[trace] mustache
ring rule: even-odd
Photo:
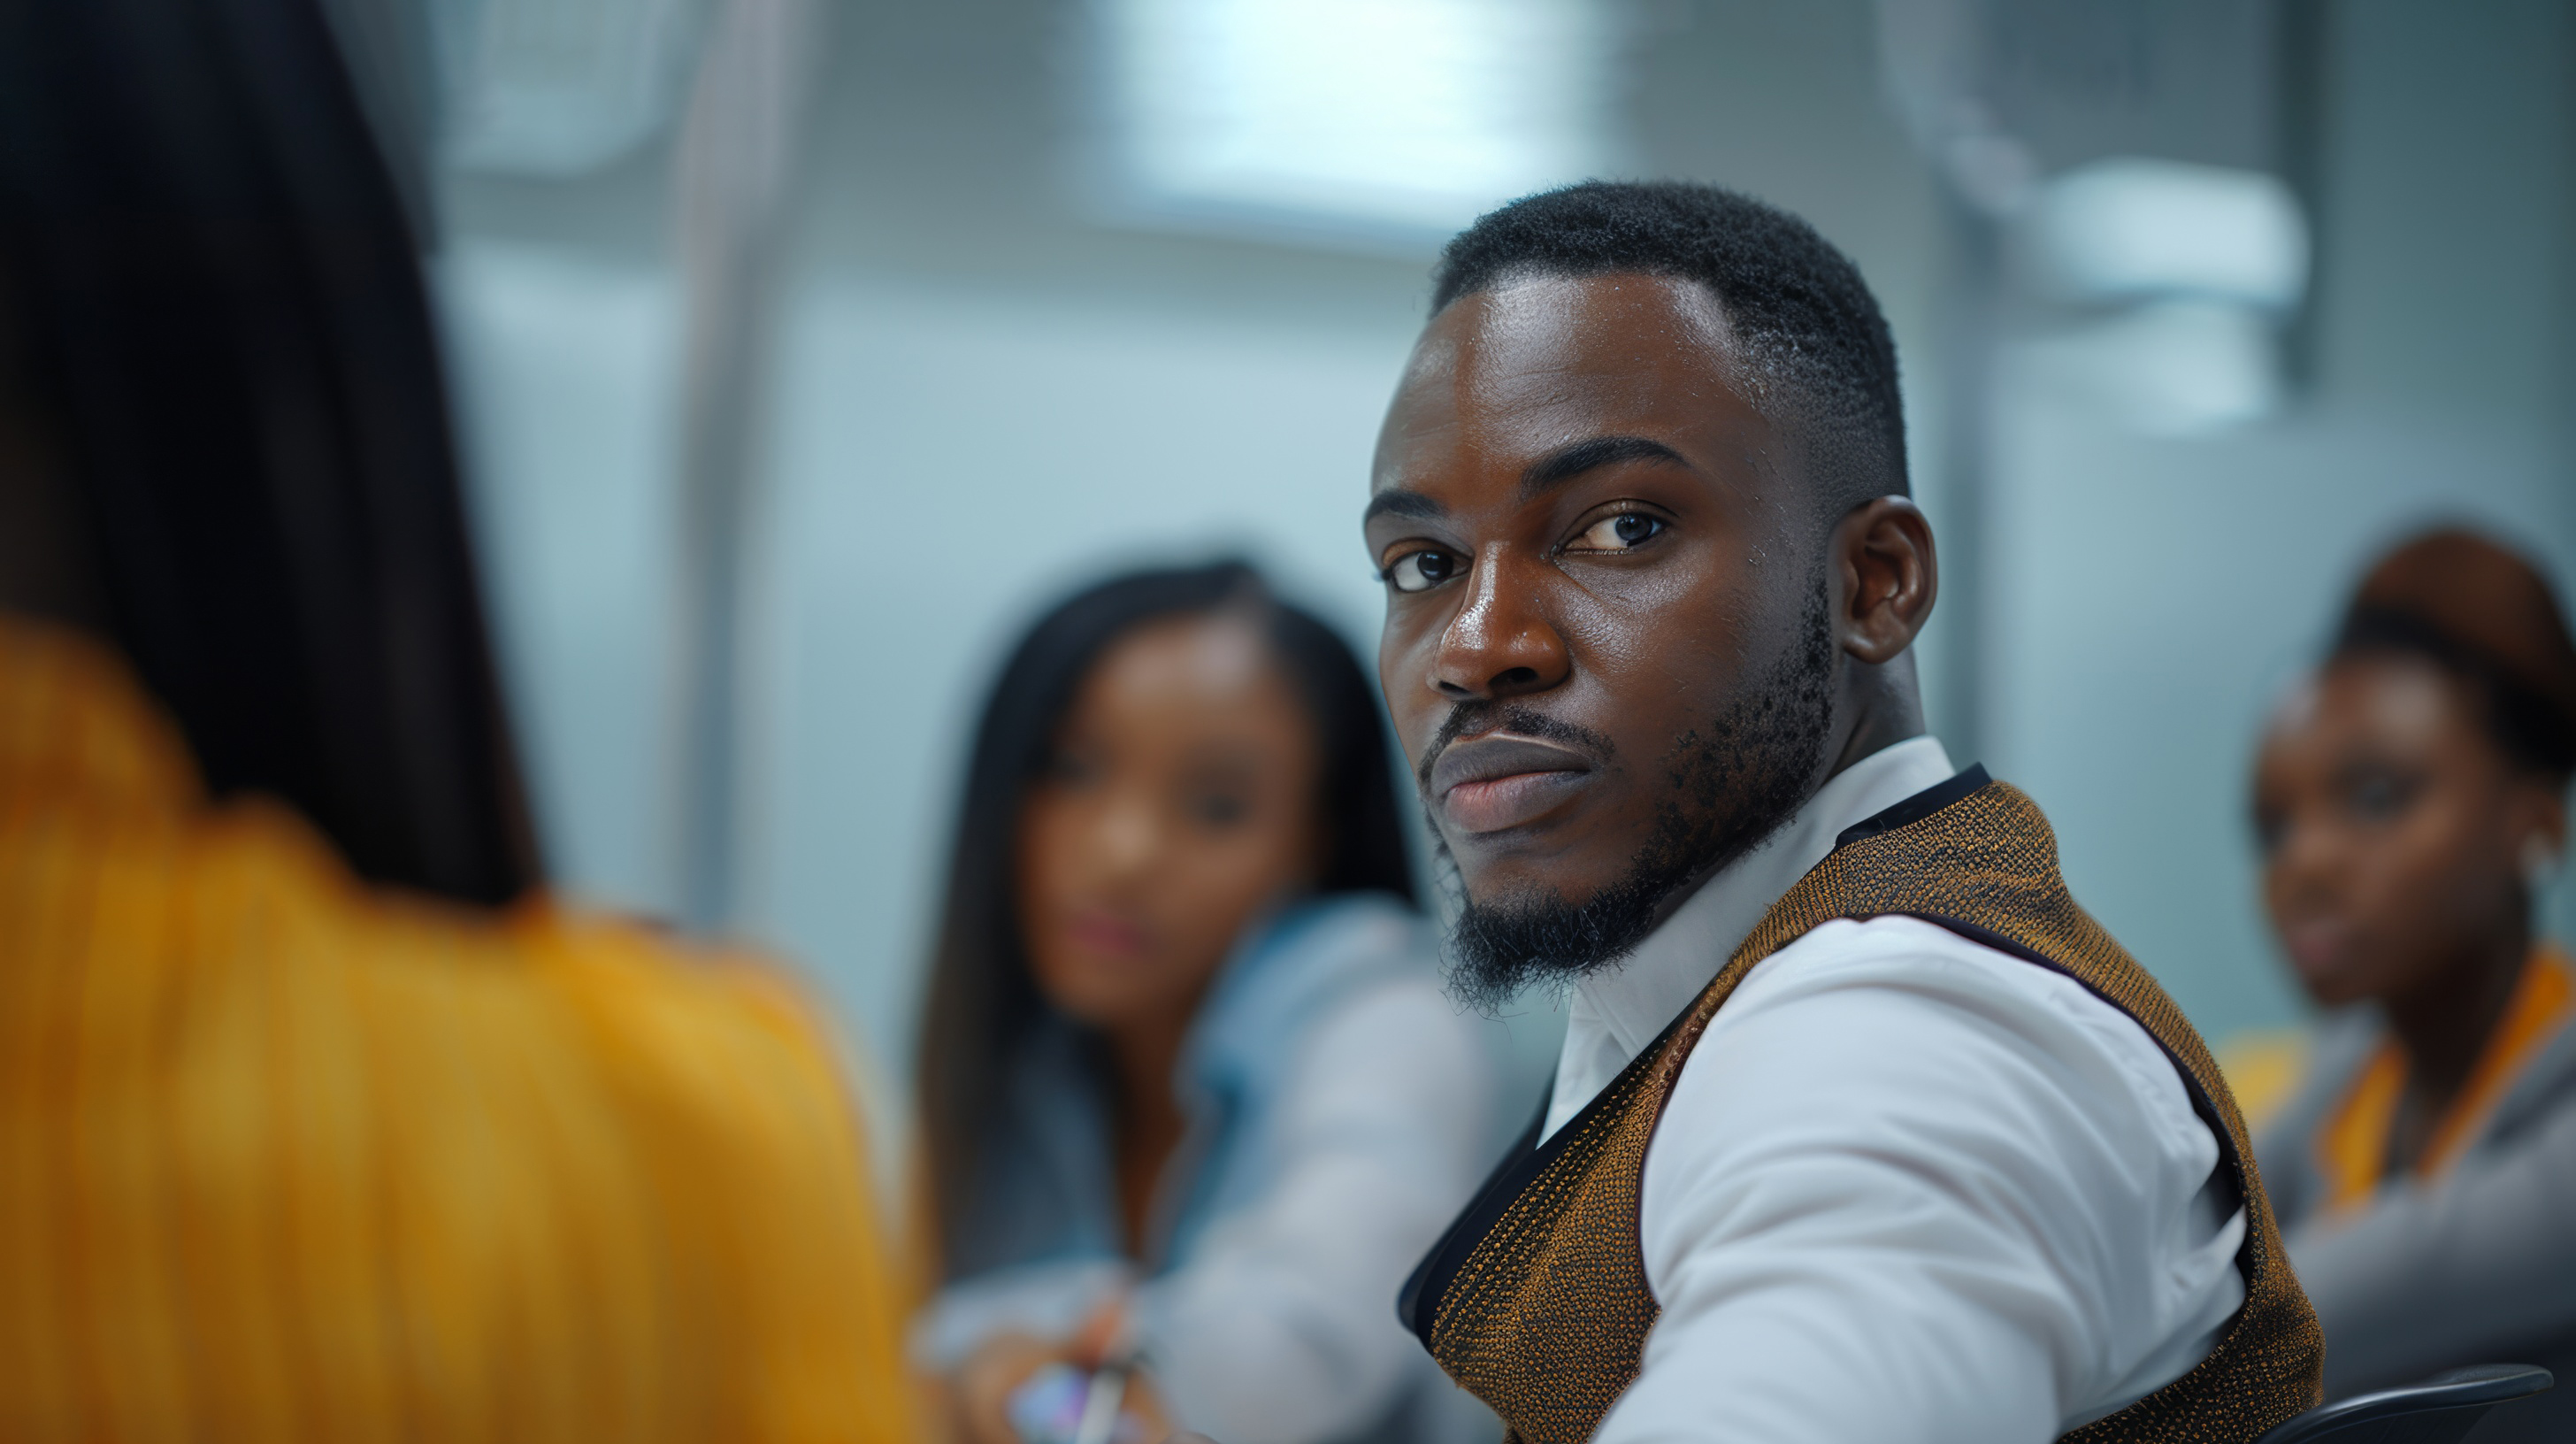
[[[1551,717],[1532,708],[1492,700],[1470,699],[1457,704],[1438,729],[1414,771],[1418,788],[1426,798],[1430,795],[1432,772],[1441,755],[1463,735],[1503,731],[1526,737],[1566,744],[1588,754],[1595,763],[1605,765],[1616,755],[1613,743],[1603,734]]]

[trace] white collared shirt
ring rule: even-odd
[[[1646,1343],[1642,1372],[1597,1432],[1599,1444],[1699,1441],[2043,1441],[2125,1406],[2197,1364],[2244,1300],[2235,1258],[2246,1222],[2178,1072],[2142,1026],[2068,978],[1914,918],[1827,922],[1750,971],[1686,1061],[1647,1152],[1639,1212],[1644,1264],[1662,1314]],[[1885,749],[1838,774],[1772,840],[1711,878],[1624,963],[1577,984],[1546,1129],[1552,1134],[1686,1007],[1779,897],[1829,852],[1841,830],[1953,775],[1938,740],[1923,736]]]

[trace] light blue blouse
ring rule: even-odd
[[[1144,1260],[1124,1257],[1098,1043],[1067,1019],[1049,1016],[1014,1060],[980,1161],[976,1202],[948,1247],[963,1270],[926,1313],[916,1346],[932,1365],[949,1365],[1004,1328],[1059,1335],[1123,1291],[1157,1385],[1185,1424],[1237,1444],[1491,1437],[1491,1419],[1449,1387],[1394,1319],[1394,1291],[1492,1162],[1495,1059],[1489,1029],[1441,993],[1434,940],[1420,917],[1386,895],[1338,895],[1289,907],[1252,932],[1225,966],[1186,1039],[1173,1086],[1189,1124],[1153,1206]]]

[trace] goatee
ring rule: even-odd
[[[1796,814],[1821,766],[1831,718],[1830,682],[1833,653],[1828,597],[1821,578],[1802,615],[1798,639],[1753,688],[1709,724],[1681,735],[1663,762],[1671,782],[1651,834],[1620,879],[1577,904],[1550,890],[1479,900],[1465,896],[1450,938],[1449,987],[1463,1004],[1491,1013],[1537,984],[1564,985],[1627,957],[1653,931],[1664,903],[1677,890],[1754,850]],[[1439,854],[1454,886],[1456,874],[1443,843]]]

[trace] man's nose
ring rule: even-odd
[[[1546,691],[1567,681],[1572,663],[1564,638],[1547,616],[1544,604],[1547,578],[1554,571],[1543,562],[1497,548],[1476,559],[1464,581],[1466,597],[1442,634],[1431,672],[1431,686],[1448,698],[1494,700]]]

